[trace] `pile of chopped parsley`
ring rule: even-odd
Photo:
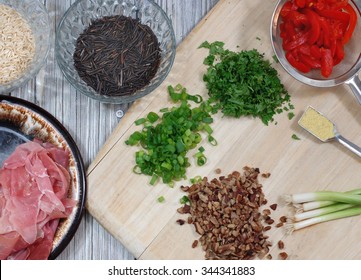
[[[204,59],[204,64],[208,66],[207,71],[203,77],[207,87],[209,96],[220,103],[221,110],[224,115],[238,118],[242,116],[248,116],[259,117],[265,125],[274,120],[273,115],[294,109],[293,105],[290,102],[290,96],[279,79],[277,71],[272,67],[269,61],[264,59],[264,56],[255,49],[251,50],[243,50],[239,52],[234,52],[223,48],[225,43],[217,41],[212,43],[206,41],[199,47],[209,49],[209,55]]]

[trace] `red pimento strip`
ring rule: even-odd
[[[312,69],[304,63],[296,59],[291,52],[287,52],[286,54],[286,58],[291,65],[295,68],[300,71],[300,72],[307,73]]]
[[[321,49],[322,56],[321,59],[321,74],[326,78],[330,76],[332,72],[333,64],[333,60],[332,56],[331,51],[330,49]]]
[[[357,15],[355,11],[349,3],[345,8],[346,12],[350,15],[350,19],[348,27],[344,35],[342,43],[343,43],[343,45],[347,44],[351,37],[356,26],[357,19]]]

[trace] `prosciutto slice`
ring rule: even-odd
[[[53,145],[36,140],[18,146],[16,150],[5,161],[0,171],[0,259],[47,259],[51,251],[54,237],[60,219],[68,216],[71,212],[75,202],[67,197],[70,185],[70,175],[68,171],[69,157],[68,152]]]

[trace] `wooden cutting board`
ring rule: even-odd
[[[269,30],[272,12],[277,1],[245,0],[225,0],[218,3],[181,44],[178,48],[175,63],[169,75],[163,84],[151,94],[134,103],[106,143],[88,170],[88,192],[87,209],[107,230],[124,244],[139,259],[201,259],[205,256],[200,248],[192,249],[191,244],[198,237],[192,225],[179,226],[175,221],[181,217],[175,210],[180,207],[179,200],[184,194],[178,189],[181,184],[190,184],[186,181],[180,182],[172,189],[160,183],[154,187],[149,185],[149,177],[133,173],[135,147],[125,146],[124,141],[137,129],[133,122],[151,111],[158,112],[161,108],[172,106],[165,87],[179,83],[186,87],[190,93],[207,96],[202,77],[206,68],[202,63],[208,51],[197,47],[204,41],[223,41],[228,49],[236,50],[256,48],[272,62],[273,53],[270,41]],[[322,143],[300,128],[296,123],[307,106],[312,105],[335,122],[341,134],[361,146],[361,109],[346,85],[326,89],[314,88],[304,85],[290,77],[279,64],[273,63],[292,98],[292,102],[295,106],[296,117],[289,121],[287,114],[278,115],[275,122],[266,127],[259,119],[247,118],[233,119],[216,115],[214,125],[214,136],[218,141],[218,146],[212,147],[204,144],[208,161],[204,167],[197,167],[193,164],[188,173],[188,179],[198,175],[210,178],[219,177],[214,171],[219,167],[225,175],[235,170],[241,171],[245,165],[260,168],[261,172],[271,172],[270,179],[261,179],[267,199],[271,203],[278,203],[280,207],[271,215],[276,219],[287,212],[287,208],[280,204],[279,197],[284,194],[320,190],[329,190],[344,191],[361,186],[360,159],[337,143]],[[275,258],[279,251],[276,247],[278,240],[282,239],[286,245],[285,249],[292,259],[361,259],[361,217],[355,217],[322,224],[296,232],[290,236],[286,236],[283,228],[269,230],[270,239],[275,244],[271,252]],[[156,202],[159,196],[165,196],[165,203]],[[297,135],[301,140],[292,139],[293,134]]]

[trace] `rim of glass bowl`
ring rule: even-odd
[[[50,16],[45,6],[39,1],[34,1],[45,14],[47,23],[47,28],[45,29],[47,36],[44,36],[46,41],[46,45],[47,47],[43,57],[39,61],[39,63],[35,64],[32,62],[30,66],[25,71],[22,76],[6,84],[0,86],[0,94],[6,94],[11,92],[23,86],[37,75],[42,67],[44,66],[50,51],[51,43],[51,29],[52,31],[51,25]],[[8,5],[7,3],[1,2],[0,4]],[[12,5],[11,7],[16,10]]]
[[[72,82],[72,78],[64,69],[62,65],[66,63],[59,51],[61,49],[59,41],[60,31],[65,21],[68,17],[72,10],[76,7],[82,2],[87,0],[78,0],[70,6],[61,19],[56,32],[55,49],[55,56],[59,66],[62,72],[66,79],[75,89],[83,94],[88,97],[103,103],[120,104],[130,103],[149,94],[154,90],[165,80],[173,66],[175,58],[176,52],[176,42],[175,35],[171,20],[163,9],[156,3],[152,0],[145,0],[156,8],[162,15],[166,22],[169,29],[172,44],[170,50],[169,64],[165,71],[157,82],[152,85],[147,85],[137,91],[132,95],[116,96],[108,96],[102,95],[98,93],[92,88],[85,83],[78,75],[77,71],[75,71],[75,75],[77,75],[79,80],[88,90],[85,90]],[[156,74],[158,74],[159,68]]]

